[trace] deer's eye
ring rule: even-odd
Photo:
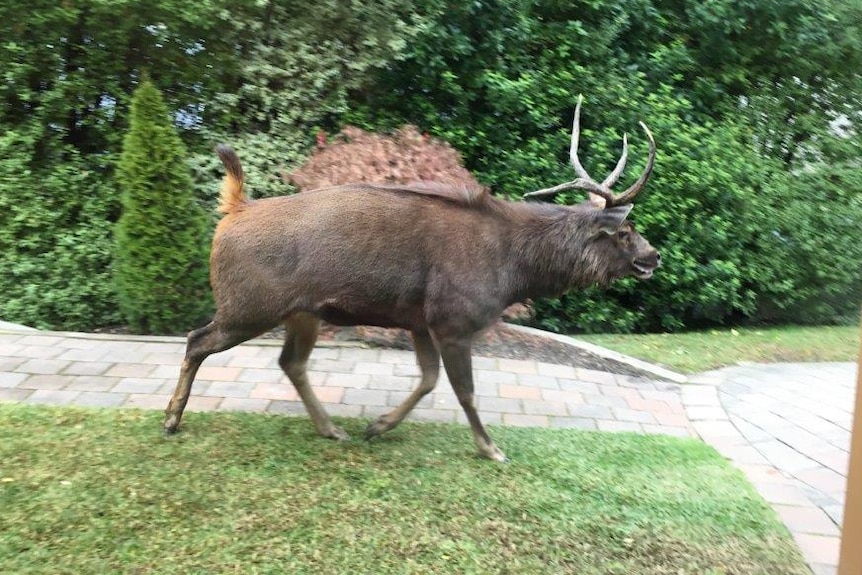
[[[617,234],[619,239],[623,241],[627,241],[630,237],[630,232],[626,230],[619,230]]]

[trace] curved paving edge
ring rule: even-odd
[[[682,399],[688,415],[700,437],[715,448],[745,474],[760,494],[775,510],[788,528],[815,575],[832,575],[836,574],[840,545],[840,527],[843,509],[855,389],[856,365],[851,363],[826,364],[776,364],[735,366],[693,377],[690,384],[682,387]]]

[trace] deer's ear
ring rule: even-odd
[[[632,204],[619,206],[603,209],[598,213],[595,221],[595,225],[598,230],[608,234],[613,234],[619,229],[633,208]]]

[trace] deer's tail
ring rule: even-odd
[[[231,147],[224,144],[219,144],[216,148],[216,152],[224,165],[226,170],[226,174],[222,184],[218,211],[224,214],[229,214],[238,210],[247,200],[244,191],[244,176],[242,166],[236,153]]]

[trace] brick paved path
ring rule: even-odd
[[[682,395],[688,414],[701,437],[717,449],[743,471],[760,493],[773,507],[785,522],[816,575],[832,575],[836,573],[840,542],[840,527],[844,503],[857,365],[850,363],[752,365],[727,368],[693,378],[698,384],[684,386]]]
[[[164,409],[176,382],[185,344],[182,338],[145,338],[35,332],[0,332],[0,400],[47,404]],[[484,423],[520,426],[571,427],[609,431],[629,431],[688,436],[695,435],[680,400],[679,385],[532,361],[474,358],[476,403]],[[374,418],[386,412],[403,401],[418,382],[419,373],[412,352],[341,347],[317,347],[311,356],[309,376],[318,396],[332,415]],[[304,415],[303,404],[277,364],[281,342],[255,341],[209,357],[199,369],[187,410],[239,410]],[[411,419],[467,423],[444,374],[435,391],[424,399],[411,414]]]

